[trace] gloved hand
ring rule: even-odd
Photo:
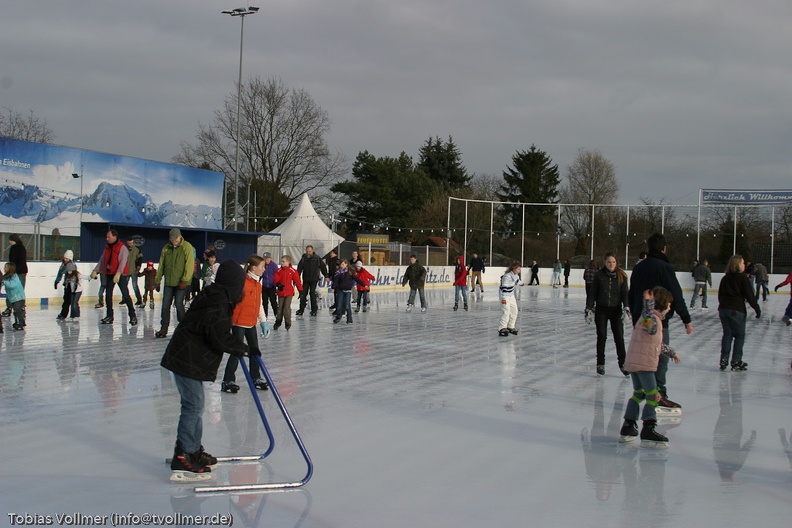
[[[261,329],[263,337],[266,338],[269,336],[270,330],[268,322],[264,321],[265,322],[260,322],[259,325]]]
[[[256,356],[261,357],[261,353],[260,349],[256,348],[250,348],[249,351],[249,355],[252,356]]]
[[[629,308],[625,308],[624,310],[624,314],[625,318],[630,319],[631,319],[631,312]]]
[[[283,291],[284,289],[284,285],[280,283],[276,285],[276,289],[279,291]]]
[[[119,282],[121,277],[121,273],[116,273],[113,278],[113,282],[114,284],[118,284]]]
[[[587,307],[584,311],[584,319],[586,323],[587,324],[591,324],[591,312]]]
[[[160,290],[160,285],[157,285],[155,288],[155,289],[159,294]]]
[[[779,287],[778,285],[774,287],[774,292],[777,292]]]
[[[58,284],[56,281],[54,284],[54,289],[56,289],[57,291]]]
[[[96,271],[92,271],[90,275],[91,279],[94,280],[98,277],[98,273]]]
[[[761,310],[757,310],[756,313],[755,318],[759,319],[761,316]]]
[[[187,286],[187,283],[184,281],[179,281],[178,285],[178,289],[181,290],[185,290]]]

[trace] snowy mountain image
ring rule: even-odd
[[[216,229],[221,215],[221,208],[205,205],[190,205],[176,204],[169,200],[159,205],[147,194],[142,194],[127,184],[102,181],[92,194],[82,196],[82,211],[85,220],[121,223],[209,228]],[[0,217],[6,217],[25,222],[44,222],[55,220],[62,216],[64,221],[73,219],[80,211],[80,198],[70,194],[43,189],[33,185],[24,184],[0,186]]]

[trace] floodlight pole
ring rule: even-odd
[[[241,142],[240,130],[242,79],[242,65],[243,53],[244,31],[244,22],[245,16],[254,14],[259,11],[260,7],[250,6],[221,11],[223,14],[227,14],[233,17],[237,16],[241,18],[240,46],[239,67],[237,108],[236,153],[234,186],[234,230],[238,230],[237,214],[238,212],[238,194],[239,172],[240,140]]]

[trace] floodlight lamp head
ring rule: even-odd
[[[80,176],[80,175],[76,173],[72,173],[72,177],[76,179],[81,177]]]
[[[231,10],[225,10],[220,13],[224,14],[228,14],[231,15],[235,12]]]
[[[255,13],[255,12],[259,11],[260,8],[255,6],[249,6],[248,9],[250,11]]]

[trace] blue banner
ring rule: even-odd
[[[702,189],[702,204],[766,205],[781,204],[786,204],[792,202],[792,190],[742,190]]]
[[[224,177],[222,173],[167,163],[47,144],[0,138],[0,218],[12,219],[21,223],[46,223],[60,227],[79,227],[80,222],[106,222],[158,226],[175,226],[222,229],[222,202]]]

